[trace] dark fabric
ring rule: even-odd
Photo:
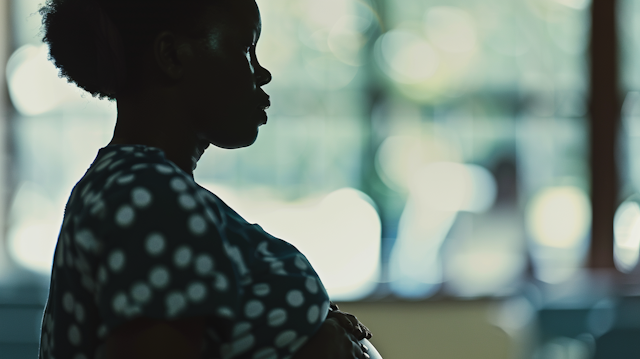
[[[307,260],[295,247],[264,232],[260,226],[248,223],[212,193],[196,184],[191,177],[165,158],[162,151],[151,147],[111,145],[100,150],[95,161],[73,190],[67,206],[55,253],[50,289],[41,332],[40,358],[77,359],[100,358],[104,356],[103,341],[114,328],[138,316],[162,319],[173,319],[200,316],[207,317],[206,342],[202,352],[202,358],[289,358],[318,328],[328,313],[329,301],[323,285]]]

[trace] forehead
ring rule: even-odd
[[[243,36],[247,34],[259,34],[261,30],[261,21],[258,7],[254,0],[224,0],[218,5],[213,5],[208,7],[204,16],[205,25],[214,31],[222,31],[226,32],[230,35],[238,35]]]

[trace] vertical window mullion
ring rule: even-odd
[[[616,17],[617,0],[593,0],[591,10],[590,69],[590,145],[592,224],[592,235],[589,266],[593,268],[614,268],[613,255],[613,221],[618,199],[618,171],[615,152],[620,114],[619,76],[618,69],[618,39]]]

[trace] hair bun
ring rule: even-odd
[[[125,85],[127,68],[125,58],[124,40],[119,30],[102,5],[96,0],[47,0],[46,5],[40,9],[40,13],[43,17],[43,23],[45,34],[43,41],[49,45],[49,57],[60,71],[60,76],[66,78],[93,95],[102,98],[106,97],[114,99],[117,91]]]
[[[46,0],[45,4],[39,11],[43,18],[44,42],[49,45],[50,59],[60,71],[60,76],[67,79],[96,97],[103,98],[116,99],[116,93],[136,86],[135,82],[140,80],[138,76],[145,65],[143,60],[147,46],[152,45],[153,39],[161,30],[181,31],[193,37],[204,38],[207,34],[198,21],[209,5],[219,4],[219,0]]]

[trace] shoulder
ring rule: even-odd
[[[181,201],[188,207],[195,207],[193,201],[200,188],[195,183],[192,178],[170,161],[166,159],[160,150],[143,146],[120,146],[113,148],[109,147],[101,150],[96,159],[80,182],[75,187],[67,207],[67,211],[84,218],[91,217],[98,220],[118,217],[118,210],[125,214],[134,210],[142,210],[161,207],[167,209],[179,205]]]

